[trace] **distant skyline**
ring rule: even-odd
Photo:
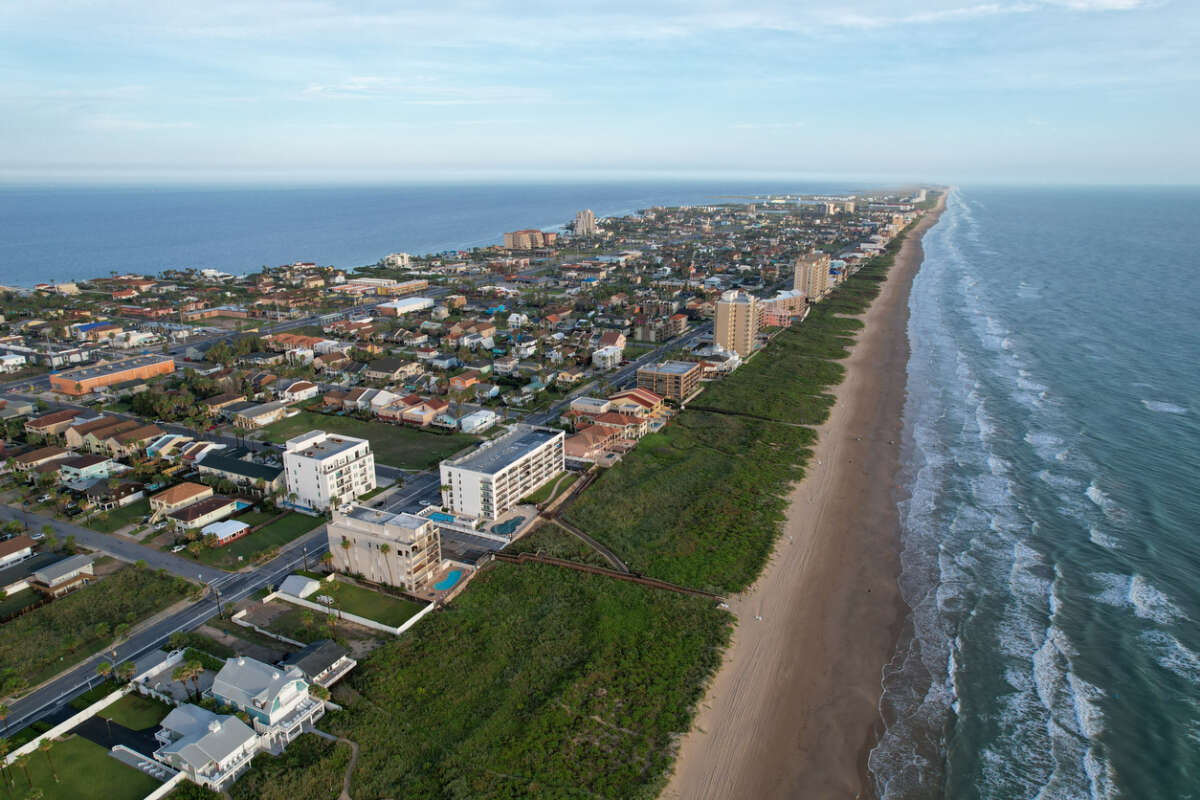
[[[613,2],[592,5],[539,2],[487,5],[448,0],[433,7],[385,2],[215,0],[201,4],[11,0],[0,5],[0,181],[375,182],[518,177],[532,179],[726,175],[872,181],[1087,183],[1200,183],[1200,156],[1195,145],[1200,87],[1200,4],[1178,0],[931,0],[917,4],[859,0],[835,3],[741,2]]]

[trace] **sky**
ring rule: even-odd
[[[1195,0],[897,0],[741,0],[737,2],[608,0],[602,3],[367,0],[210,0],[175,3],[158,0],[5,0],[0,5],[0,181],[207,181],[356,182],[517,176],[529,178],[770,175],[836,179],[1062,183],[1200,183],[1200,3]]]

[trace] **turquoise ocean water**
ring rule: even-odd
[[[1192,189],[967,189],[953,191],[946,213],[925,238],[926,259],[912,287],[902,500],[903,593],[911,608],[907,630],[884,677],[886,733],[869,758],[876,790],[883,798],[1200,798],[1200,465],[1200,191]]]

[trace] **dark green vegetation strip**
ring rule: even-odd
[[[878,294],[903,237],[897,237],[888,248],[813,308],[805,322],[779,334],[771,344],[724,380],[707,388],[664,432],[646,437],[637,448],[594,482],[565,513],[566,519],[613,549],[633,570],[676,583],[720,593],[740,592],[754,581],[766,563],[784,521],[790,484],[802,477],[816,435],[808,426],[826,421],[834,397],[826,391],[843,380],[845,369],[837,361],[848,356],[855,332],[864,326],[857,318]]]
[[[138,566],[128,566],[94,583],[5,624],[0,641],[0,685],[7,691],[16,690],[27,684],[34,684],[96,652],[113,640],[117,626],[135,624],[187,595],[191,585],[180,579]]]
[[[513,554],[532,553],[573,561],[604,568],[613,567],[606,558],[579,539],[560,527],[547,522],[542,524],[505,549],[505,552]]]
[[[301,736],[289,744],[282,755],[276,757],[262,752],[254,758],[251,769],[234,784],[229,793],[236,800],[300,800],[304,798],[337,798],[341,793],[344,774],[348,765],[351,751],[348,745],[329,741],[310,733]],[[386,793],[378,796],[405,797],[410,795]]]
[[[551,566],[496,564],[485,569],[453,604],[426,619],[415,636],[402,637],[375,650],[334,697],[348,709],[328,719],[328,729],[360,744],[360,754],[351,789],[353,797],[458,798],[579,797],[654,798],[662,786],[674,754],[674,739],[689,728],[693,709],[728,640],[730,615],[709,601],[649,589]]]

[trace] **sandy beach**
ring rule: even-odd
[[[890,659],[904,613],[898,590],[898,519],[895,493],[902,414],[906,390],[908,294],[923,256],[920,239],[939,217],[946,197],[943,193],[939,206],[907,237],[881,293],[865,315],[866,324],[845,364],[848,370],[829,420],[824,424],[805,479],[794,488],[786,526],[769,565],[752,589],[729,603],[738,620],[731,647],[700,708],[694,727],[683,739],[675,771],[662,796],[668,800],[704,800],[752,798],[849,798],[869,795],[864,784],[866,755],[878,735],[881,668]]]

